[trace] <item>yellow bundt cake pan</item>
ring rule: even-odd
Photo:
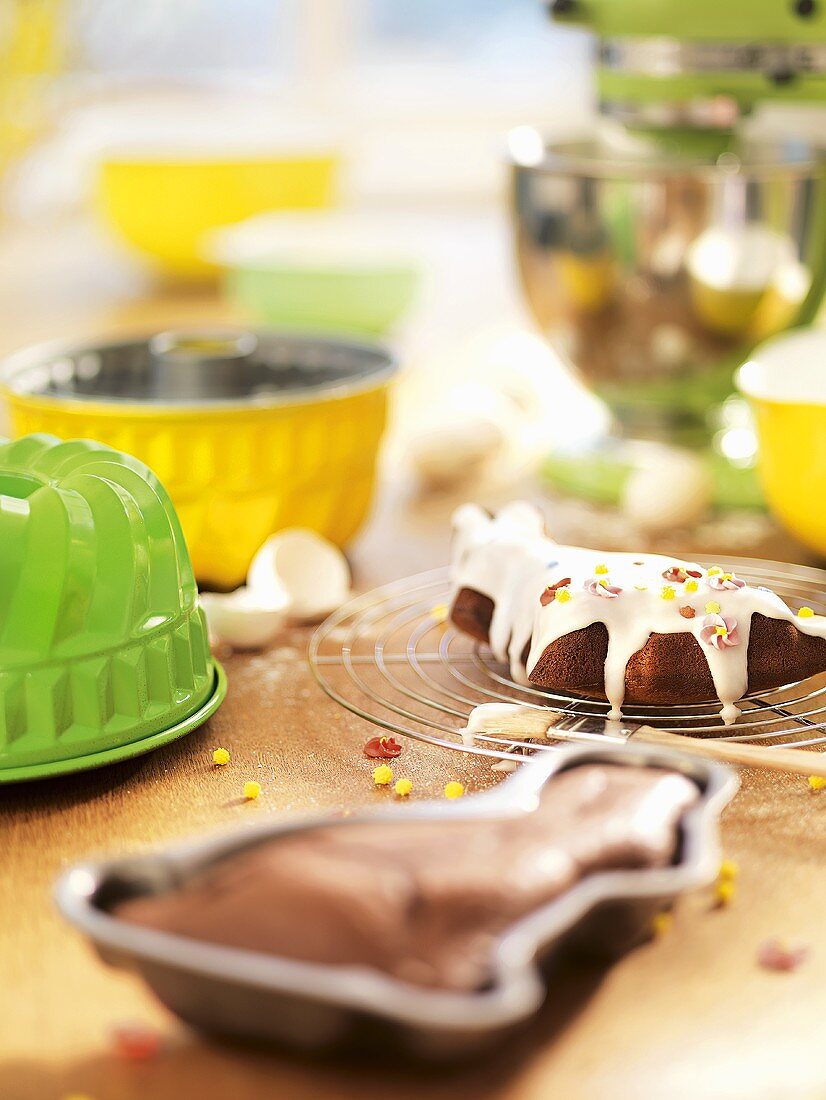
[[[181,529],[169,498],[156,477],[143,464],[98,443],[34,435],[0,443],[0,782],[49,776],[88,768],[143,753],[198,726],[217,708],[225,693],[224,677],[210,657],[205,622]]]
[[[15,435],[46,431],[62,438],[92,438],[145,461],[167,487],[181,522],[198,581],[221,589],[241,585],[253,555],[271,533],[288,526],[308,527],[343,547],[360,529],[368,513],[374,492],[378,451],[386,420],[389,381],[396,369],[394,359],[378,347],[342,341],[271,333],[165,333],[152,337],[86,347],[29,349],[6,361],[2,381]]]

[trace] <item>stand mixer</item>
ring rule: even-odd
[[[826,0],[552,0],[549,13],[557,23],[590,29],[597,37],[599,122],[585,139],[553,144],[526,126],[513,131],[510,142],[516,246],[520,277],[528,307],[558,353],[607,403],[622,437],[681,443],[711,453],[729,414],[733,372],[754,345],[772,333],[812,321],[826,288],[826,172],[821,155],[782,114],[773,139],[765,106],[826,104]],[[577,460],[582,482],[566,468],[566,487],[576,492],[595,483],[587,457]]]

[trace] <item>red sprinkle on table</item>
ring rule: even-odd
[[[157,1031],[139,1024],[121,1024],[112,1029],[112,1041],[118,1056],[129,1061],[146,1061],[155,1057],[159,1052],[161,1045],[161,1036]]]
[[[402,747],[394,738],[385,736],[371,738],[364,746],[364,753],[367,757],[375,759],[392,759],[398,757],[401,753]]]
[[[764,968],[777,971],[792,971],[802,964],[808,955],[810,949],[802,944],[790,944],[776,937],[765,941],[760,945],[757,956],[759,964]]]

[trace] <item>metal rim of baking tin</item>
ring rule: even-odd
[[[522,766],[516,774],[492,790],[455,804],[435,803],[377,810],[347,819],[348,825],[380,820],[411,820],[482,819],[530,810],[544,784],[557,772],[588,763],[653,766],[684,774],[698,785],[702,797],[682,816],[680,862],[663,868],[595,873],[505,931],[495,950],[491,988],[465,994],[419,988],[365,967],[337,967],[211,944],[130,924],[99,908],[95,899],[113,883],[129,879],[173,886],[199,867],[271,837],[338,823],[324,818],[258,826],[235,834],[168,847],[164,854],[78,865],[63,875],[56,886],[56,900],[62,915],[119,964],[140,971],[141,964],[158,965],[239,986],[289,995],[356,1014],[377,1016],[412,1029],[484,1033],[507,1028],[526,1020],[539,1008],[547,991],[536,962],[546,949],[601,903],[622,900],[668,898],[713,881],[719,866],[718,817],[737,789],[738,781],[731,769],[684,754],[641,746],[595,749],[590,746],[543,754]]]
[[[94,769],[121,762],[147,754],[186,735],[204,724],[218,709],[227,694],[227,680],[225,672],[220,663],[212,657],[214,679],[212,692],[196,711],[174,725],[134,741],[108,749],[60,760],[0,769],[0,784],[31,781],[61,776]]]
[[[283,408],[348,397],[383,387],[398,371],[398,361],[382,344],[286,331],[226,327],[189,326],[158,332],[146,332],[93,343],[52,341],[21,349],[0,361],[0,386],[7,397],[30,404],[86,411],[106,409],[114,413],[156,416],[162,411],[182,415],[227,410]],[[115,394],[95,391],[95,378],[100,378],[100,356],[133,356],[145,352],[140,382],[133,391]],[[167,390],[152,395],[146,384],[154,377],[168,380]],[[292,370],[298,379],[294,384],[278,385],[278,370]],[[246,380],[243,372],[252,366],[260,368],[260,377]],[[69,388],[76,378],[87,387],[81,392]],[[211,342],[217,350],[196,352],[198,342],[207,347]]]

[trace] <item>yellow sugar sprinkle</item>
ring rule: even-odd
[[[374,784],[378,786],[387,786],[393,781],[393,773],[391,768],[387,764],[382,764],[373,769],[372,773]]]
[[[554,595],[556,602],[565,603],[571,600],[572,596],[569,590],[565,587],[556,590]]]
[[[667,911],[663,911],[656,914],[652,922],[652,931],[655,937],[659,938],[669,932],[673,924],[674,919],[672,914]]]
[[[635,590],[642,591],[646,591],[648,587],[647,585],[641,584],[635,584],[634,586]]]
[[[411,792],[413,788],[413,784],[411,780],[406,778],[402,778],[397,781],[394,786],[394,790],[397,795],[401,797],[407,797]]]
[[[603,563],[595,565],[595,575],[603,575],[608,574],[609,571],[607,566]]]
[[[711,568],[707,572],[707,576],[714,576],[722,574],[723,572],[722,568],[716,566]]]
[[[438,622],[442,623],[446,621],[448,617],[449,611],[448,604],[442,603],[434,606],[430,611],[430,616]]]
[[[246,800],[254,800],[258,798],[261,792],[261,785],[255,781],[248,781],[244,783],[243,791],[243,795]]]
[[[453,800],[458,799],[464,795],[465,789],[463,785],[456,781],[451,781],[444,787],[444,795],[446,799]]]
[[[734,860],[724,859],[721,863],[718,872],[718,879],[722,881],[733,881],[739,874],[739,866]]]
[[[715,601],[710,601],[705,604],[705,610],[707,614],[719,614],[721,609],[720,604]]]
[[[698,591],[698,581],[690,577],[685,583],[684,587],[684,591],[692,593]]]
[[[826,788],[826,777],[818,776],[808,776],[808,784],[810,789],[814,791],[818,791]]]
[[[671,586],[667,585],[662,587],[661,594],[661,598],[664,600],[673,600],[675,597],[675,589]]]
[[[718,636],[725,636],[729,633],[725,626],[717,626],[715,629],[715,634]]]
[[[725,907],[729,905],[733,899],[736,891],[735,885],[732,880],[721,880],[716,883],[714,894],[717,905],[721,907]]]
[[[813,617],[815,613],[814,613],[813,609],[807,606],[804,606],[799,609],[797,613],[798,617],[802,618],[806,618]]]
[[[215,749],[212,756],[213,763],[217,766],[223,766],[229,763],[230,759],[230,752],[224,748],[220,747]]]

